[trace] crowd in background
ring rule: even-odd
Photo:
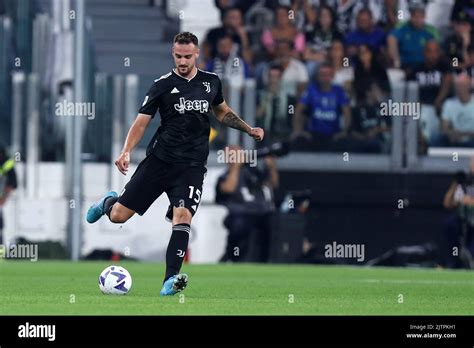
[[[392,98],[393,87],[397,82],[416,81],[418,86],[418,100],[422,108],[418,119],[420,150],[426,151],[427,146],[456,146],[469,147],[474,144],[474,98],[470,95],[474,87],[474,43],[472,39],[474,24],[474,0],[456,0],[449,16],[450,25],[443,27],[426,24],[426,0],[309,0],[265,1],[215,0],[221,13],[222,25],[208,31],[201,45],[200,67],[214,72],[230,84],[242,86],[246,78],[256,78],[258,89],[256,117],[259,125],[266,129],[268,141],[291,140],[295,150],[308,151],[344,151],[378,153],[390,152],[391,118],[380,116],[381,103]]]

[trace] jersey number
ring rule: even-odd
[[[195,190],[197,196],[198,197],[193,200],[197,203],[199,203],[201,198],[201,191],[198,189]],[[194,186],[189,186],[190,191],[189,198],[192,199],[194,194]]]

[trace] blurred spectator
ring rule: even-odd
[[[214,0],[215,2],[216,7],[220,10],[222,19],[223,14],[227,9],[234,8],[238,8],[241,12],[242,16],[245,16],[246,13],[253,4],[251,1],[241,0]]]
[[[468,62],[468,54],[467,49],[473,42],[471,38],[471,31],[472,27],[468,18],[464,12],[460,12],[454,20],[453,26],[454,28],[454,32],[446,38],[444,46],[446,52],[451,64],[457,69],[455,70],[461,70]]]
[[[306,30],[305,36],[306,42],[306,47],[304,57],[310,77],[312,78],[319,65],[327,59],[327,55],[333,41],[336,40],[343,41],[343,36],[336,28],[333,10],[327,6],[321,6],[318,10],[317,19],[314,26],[309,26]]]
[[[351,119],[351,131],[346,144],[350,150],[354,152],[371,153],[388,153],[390,149],[387,140],[390,136],[390,118],[380,116],[380,91],[376,84],[371,84],[362,97],[358,99],[356,106],[352,108]]]
[[[257,124],[266,130],[266,135],[264,141],[270,143],[287,139],[291,132],[291,119],[293,113],[290,108],[294,108],[296,103],[296,99],[294,95],[289,95],[282,86],[282,80],[283,68],[277,64],[273,64],[268,71],[268,83],[265,89],[259,93],[258,100],[257,115]]]
[[[356,25],[355,21],[358,13],[361,8],[368,6],[369,0],[327,0],[326,2],[330,7],[334,8],[336,13],[337,19],[336,25],[338,30],[345,35],[348,32],[355,29]]]
[[[452,9],[451,16],[451,20],[454,21],[461,16],[466,16],[469,20],[471,24],[471,26],[474,26],[474,0],[455,0],[455,3]]]
[[[3,231],[4,223],[2,210],[12,192],[17,188],[17,178],[16,173],[14,167],[15,162],[14,159],[8,159],[6,151],[4,147],[0,144],[0,245],[4,244],[3,243]]]
[[[265,157],[263,166],[251,166],[247,163],[243,163],[241,156],[236,152],[234,157],[236,161],[228,162],[228,169],[218,180],[216,190],[216,203],[225,205],[228,209],[228,214],[223,222],[228,231],[226,250],[220,261],[249,262],[268,262],[271,227],[271,217],[275,208],[273,196],[273,191],[279,186],[279,176],[275,160],[270,156]],[[230,146],[224,151],[229,152],[242,150],[237,146]]]
[[[297,30],[299,32],[303,32],[305,24],[306,16],[305,10],[306,10],[308,5],[311,6],[311,2],[314,2],[314,0],[265,0],[267,7],[272,9],[274,13],[278,8],[282,7],[286,7],[288,10],[288,16],[292,24]],[[272,6],[269,2],[273,2]],[[276,17],[276,14],[273,15]]]
[[[421,103],[435,105],[440,110],[444,101],[449,94],[452,86],[452,74],[453,70],[450,63],[443,54],[439,45],[436,41],[433,40],[426,43],[423,54],[424,60],[422,64],[418,65],[408,77],[417,81],[420,87],[419,98]]]
[[[474,43],[468,47],[467,52],[467,60],[464,68],[461,72],[461,73],[465,73],[469,75],[471,79],[471,92],[474,92]]]
[[[303,5],[304,17],[304,21],[302,29],[301,29],[303,33],[313,32],[315,29],[317,25],[318,19],[318,15],[320,12],[320,8],[318,9],[314,5],[311,0],[306,0]]]
[[[273,27],[264,31],[262,35],[262,44],[266,52],[269,59],[274,59],[276,56],[276,42],[280,40],[287,40],[293,43],[294,53],[296,57],[300,57],[303,54],[305,45],[305,39],[303,34],[297,31],[297,30],[290,19],[290,12],[291,8],[283,6],[279,6],[275,11],[275,23]]]
[[[410,16],[410,8],[417,7],[428,9],[429,7],[429,16],[430,24],[434,25],[439,29],[444,29],[449,23],[449,19],[446,15],[446,8],[451,8],[451,3],[453,0],[446,1],[418,0],[369,0],[368,6],[372,12],[374,19],[378,26],[389,32],[399,25],[400,22],[409,20]],[[439,21],[440,17],[444,20]]]
[[[427,42],[424,49],[424,62],[414,68],[413,72],[408,77],[408,79],[417,81],[419,88],[419,101],[421,104],[421,133],[429,144],[433,139],[438,138],[438,131],[440,127],[439,117],[441,113],[441,109],[445,100],[450,94],[452,86],[452,71],[450,63],[444,58],[437,42],[432,40]]]
[[[349,101],[344,91],[340,86],[333,84],[334,73],[334,69],[332,65],[328,63],[323,63],[319,67],[315,83],[310,84],[297,105],[293,121],[293,132],[291,137],[294,141],[293,145],[296,150],[325,150],[330,151],[337,148],[337,142],[347,136],[351,120]],[[305,111],[309,118],[309,122],[306,122],[304,115]]]
[[[352,57],[357,54],[357,46],[363,44],[367,45],[378,55],[382,50],[386,42],[386,36],[385,32],[374,24],[372,13],[369,8],[362,8],[357,15],[357,30],[351,31],[347,34],[346,41],[348,55]]]
[[[230,36],[237,47],[238,54],[249,64],[252,62],[252,52],[249,45],[248,35],[243,25],[241,11],[237,8],[227,8],[223,13],[222,17],[223,25],[220,27],[209,30],[203,43],[202,50],[203,54],[204,66],[209,60],[214,59],[217,55],[217,46],[219,38],[226,36]]]
[[[280,40],[276,42],[276,58],[275,63],[279,65],[283,68],[282,85],[286,92],[291,95],[300,96],[304,90],[309,80],[308,74],[304,64],[292,56],[292,42],[287,40]],[[266,85],[266,82],[268,66],[264,73],[263,80]]]
[[[354,74],[353,89],[356,100],[360,102],[367,100],[367,94],[372,90],[377,93],[375,95],[378,102],[387,99],[391,92],[389,79],[386,71],[381,62],[378,61],[374,53],[367,44],[363,44],[358,47],[357,56],[355,59],[355,69]]]
[[[439,34],[435,28],[429,25],[425,24],[425,6],[417,2],[410,5],[410,14],[411,16],[409,21],[399,26],[390,33],[387,40],[388,44],[388,51],[391,63],[396,68],[401,68],[408,72],[417,65],[423,63],[423,52],[425,43],[430,40],[438,40]]]
[[[345,48],[342,41],[336,40],[332,42],[329,52],[328,57],[328,61],[333,67],[335,73],[333,83],[342,86],[346,91],[350,91],[351,84],[354,78],[354,71],[350,64],[349,59],[345,53]]]
[[[451,10],[454,0],[450,0],[446,1],[442,0],[370,0],[369,5],[374,17],[374,21],[388,32],[398,26],[400,22],[406,21],[410,19],[410,8],[415,7],[424,7],[427,12],[427,23],[433,25],[439,30],[443,32],[450,25],[449,17],[447,14],[447,9]]]
[[[397,25],[398,21],[398,12],[400,8],[399,4],[400,0],[381,0],[376,2],[372,2],[370,7],[372,11],[376,11],[377,24],[383,28],[387,32],[393,29]]]
[[[473,147],[474,145],[474,97],[470,94],[471,78],[466,74],[457,75],[455,84],[456,96],[445,101],[442,112],[442,124],[443,136],[440,142],[440,145],[450,146]]]
[[[248,66],[242,58],[237,55],[237,50],[230,36],[224,36],[218,39],[217,52],[217,56],[208,63],[205,70],[216,73],[220,78],[234,85],[242,87],[245,79],[249,77],[249,71]]]

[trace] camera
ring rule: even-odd
[[[270,145],[264,146],[258,149],[257,150],[257,158],[268,156],[282,157],[288,154],[290,150],[290,147],[289,142],[285,141],[279,141],[281,142],[276,142]]]

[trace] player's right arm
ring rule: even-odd
[[[159,81],[164,77],[169,76],[164,74],[161,78],[156,80],[149,90],[142,104],[138,114],[127,135],[124,146],[119,156],[115,162],[115,164],[120,172],[125,175],[127,173],[130,160],[130,153],[141,140],[147,127],[159,108],[159,97],[162,91]]]
[[[151,116],[146,114],[139,113],[137,117],[129,130],[128,134],[126,138],[124,146],[119,156],[115,162],[115,164],[120,172],[125,175],[127,173],[130,160],[130,153],[141,140],[144,134],[146,128],[151,120]]]
[[[264,136],[264,129],[257,127],[251,127],[228,106],[223,97],[222,89],[222,85],[221,81],[217,77],[217,93],[212,102],[212,109],[216,118],[219,122],[227,127],[233,128],[246,133],[257,141],[262,141]]]

